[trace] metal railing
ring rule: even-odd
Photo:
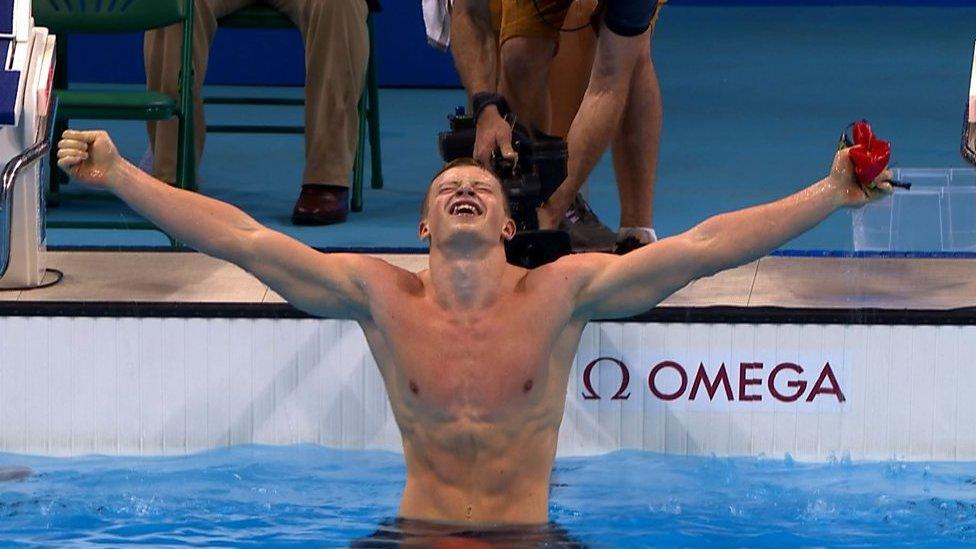
[[[41,116],[39,123],[40,132],[35,142],[31,147],[14,157],[4,165],[3,169],[0,173],[0,278],[2,278],[9,267],[12,241],[12,212],[14,189],[19,176],[23,171],[48,153],[51,147],[51,123],[56,112],[56,99],[52,97],[49,106],[48,112]]]

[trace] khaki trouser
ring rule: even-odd
[[[363,89],[369,46],[366,23],[367,7],[364,0],[263,0],[267,4],[284,13],[298,26],[304,39],[306,72],[305,141],[306,163],[302,183],[348,186],[358,139],[358,101]],[[217,19],[260,0],[196,0],[193,57],[195,80],[193,89],[195,142],[198,164],[204,145],[205,133],[201,88],[207,66],[210,46],[216,30]],[[182,42],[182,24],[146,32],[144,50],[148,89],[177,96]],[[175,182],[178,132],[177,120],[148,123],[149,137],[154,156],[154,176],[165,181]]]

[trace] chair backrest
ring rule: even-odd
[[[192,4],[192,0],[32,0],[33,15],[36,25],[46,27],[54,33],[103,33],[140,31],[162,27],[185,20],[188,9]]]

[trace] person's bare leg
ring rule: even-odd
[[[662,104],[661,93],[649,49],[639,60],[631,82],[630,91],[619,129],[612,143],[613,160],[621,206],[620,227],[653,228],[653,200],[662,124]]]
[[[650,30],[638,36],[628,37],[617,35],[601,25],[594,64],[585,97],[567,136],[569,153],[567,178],[539,211],[540,228],[555,229],[575,198],[576,194],[617,132],[627,103],[632,78],[641,55],[648,55]]]
[[[548,131],[550,120],[550,106],[548,90],[548,83],[550,68],[555,51],[555,42],[545,38],[516,36],[506,40],[500,47],[500,68],[499,91],[507,100],[518,121],[528,128]]]
[[[586,92],[595,55],[597,38],[592,26],[561,33],[557,52],[551,63],[548,85],[551,117],[548,133],[562,138],[566,137]],[[592,17],[597,5],[596,0],[578,0],[571,6],[563,23],[564,28],[575,29],[586,24]]]

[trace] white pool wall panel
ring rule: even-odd
[[[976,460],[976,326],[953,326],[738,324],[655,324],[592,322],[585,330],[570,380],[559,446],[560,456],[597,454],[624,448],[676,454],[781,457],[788,454],[799,460]],[[381,379],[360,327],[353,322],[315,319],[271,319],[0,317],[0,451],[60,456],[94,454],[125,455],[167,455],[191,453],[229,445],[314,443],[338,448],[400,450],[400,439]],[[685,391],[668,402],[654,395],[648,382],[652,369],[665,361],[681,366],[687,377]],[[657,391],[675,396],[682,377],[676,366],[665,366],[654,377]],[[805,392],[793,402],[780,402],[769,393],[769,374],[781,363],[796,364],[804,373],[781,367],[773,385],[782,397],[805,382]],[[842,395],[821,391],[808,400],[827,363]],[[690,397],[699,365],[717,389],[711,399],[701,383],[695,400]],[[588,376],[598,398],[585,398],[585,366],[601,357]],[[621,363],[631,376],[622,400],[610,398],[621,389]],[[724,363],[733,399],[728,399],[718,373]],[[833,390],[829,376],[820,389]]]

